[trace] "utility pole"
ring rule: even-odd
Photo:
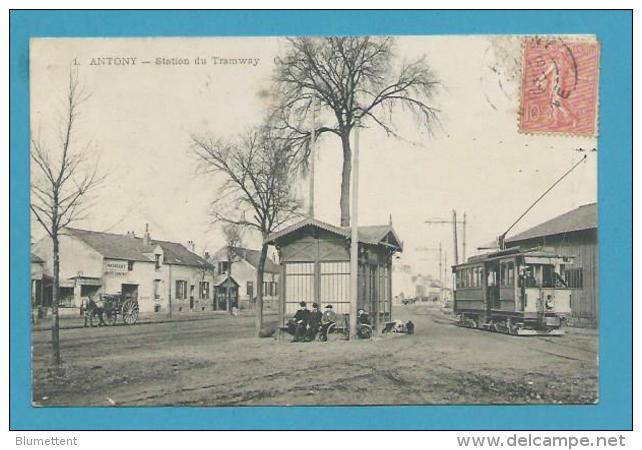
[[[444,273],[443,271],[444,277],[444,287],[447,288],[448,284],[447,279],[448,281],[448,273],[447,254],[445,250],[444,252],[444,269],[443,267]]]
[[[466,262],[466,214],[464,211],[463,215],[462,238],[462,261]]]
[[[310,218],[314,218],[315,184],[315,168],[316,146],[316,96],[313,96],[312,101],[312,119],[310,143],[310,171],[309,180],[310,184],[309,189],[309,212]]]
[[[459,264],[458,251],[457,229],[457,221],[456,210],[453,210],[452,213],[453,238],[454,250],[454,258],[455,264]]]
[[[358,234],[358,198],[359,176],[359,132],[360,122],[357,118],[354,131],[354,142],[352,166],[352,197],[351,204],[352,208],[351,215],[351,233],[350,266],[350,274],[351,296],[349,320],[349,339],[356,339],[358,302],[358,252],[359,243]]]
[[[457,264],[459,260],[458,253],[457,225],[463,225],[463,231],[462,235],[463,239],[462,245],[463,249],[462,253],[465,261],[466,247],[466,225],[467,221],[466,214],[464,213],[462,222],[457,220],[456,212],[454,209],[452,212],[452,219],[436,218],[430,219],[423,222],[430,225],[452,225],[453,229],[453,241],[454,259],[454,263]]]

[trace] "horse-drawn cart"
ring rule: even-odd
[[[117,324],[119,316],[122,317],[123,324],[132,325],[137,322],[139,311],[139,306],[137,300],[129,296],[125,296],[120,294],[102,294],[101,296],[105,306],[105,311],[108,321],[113,325]]]
[[[93,318],[98,315],[99,321],[99,326],[106,325],[103,316],[106,316],[106,321],[112,325],[117,325],[120,316],[125,325],[132,325],[137,322],[139,313],[139,307],[137,299],[129,295],[115,294],[99,294],[98,302],[88,298],[84,308],[85,322],[85,326],[87,326],[87,319],[89,319],[89,325],[93,327]]]

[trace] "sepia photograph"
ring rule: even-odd
[[[29,42],[31,329],[31,403],[36,408],[67,406],[178,406],[195,407],[332,405],[594,405],[600,402],[599,382],[598,139],[600,128],[601,41],[592,34],[455,35],[374,35],[227,37],[32,38]]]

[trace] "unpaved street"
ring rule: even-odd
[[[438,310],[421,305],[395,308],[395,318],[412,319],[416,326],[416,335],[381,338],[371,341],[316,343],[293,343],[253,337],[253,317],[220,315],[200,320],[86,329],[61,330],[64,373],[58,376],[48,369],[50,347],[48,331],[34,331],[34,403],[40,405],[193,405],[376,404],[511,403],[591,403],[597,401],[597,330],[568,328],[564,337],[517,337],[456,327]]]

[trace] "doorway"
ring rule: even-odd
[[[132,299],[130,300],[138,301],[138,284],[121,284],[121,292],[122,298],[123,300],[127,300]]]

